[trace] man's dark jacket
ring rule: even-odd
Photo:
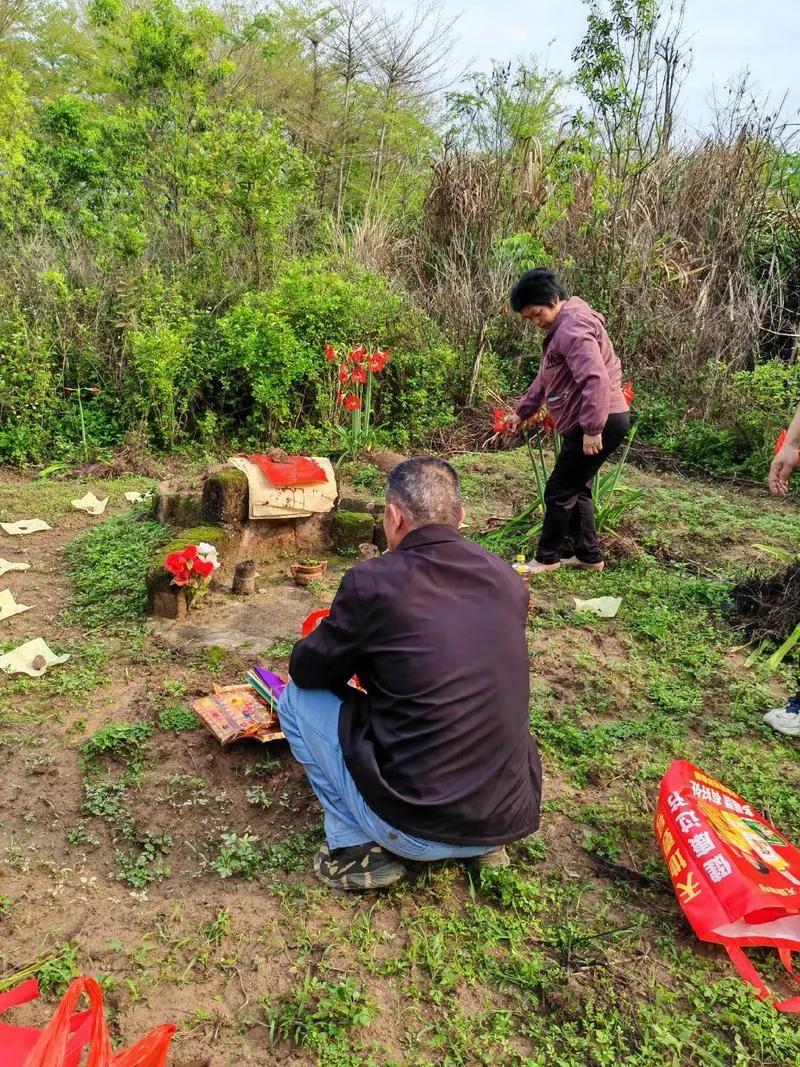
[[[529,667],[525,628],[529,592],[507,563],[443,525],[429,525],[410,532],[395,551],[357,565],[344,576],[328,618],[293,650],[290,666],[291,679],[302,689],[331,689],[343,698],[338,731],[346,765],[368,806],[393,827],[427,840],[466,845],[498,845],[527,836],[539,826],[541,767],[536,744],[529,731]],[[367,695],[345,684],[356,673]]]

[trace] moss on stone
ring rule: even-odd
[[[226,526],[239,526],[248,520],[248,483],[246,473],[234,467],[226,467],[210,475],[204,483],[202,498],[202,516],[205,521]]]
[[[372,515],[364,512],[340,511],[335,512],[331,527],[331,536],[334,549],[337,553],[346,554],[357,552],[359,544],[366,542],[371,543],[373,539],[375,521]]]

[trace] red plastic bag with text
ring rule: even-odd
[[[71,983],[52,1018],[43,1031],[30,1027],[17,1027],[0,1023],[0,1067],[79,1067],[84,1053],[89,1052],[84,1067],[165,1067],[169,1047],[176,1028],[173,1024],[160,1025],[134,1045],[115,1053],[112,1049],[105,1018],[101,987],[91,977],[80,977]],[[0,997],[0,1011],[37,998],[39,994],[38,985],[34,979]],[[84,992],[89,1000],[89,1009],[75,1014],[76,1006]]]
[[[678,901],[698,938],[723,945],[741,978],[755,988],[758,997],[767,998],[772,995],[742,948],[761,946],[776,948],[789,976],[800,984],[792,965],[792,953],[800,950],[800,852],[772,825],[739,796],[686,760],[673,761],[661,783],[653,827],[664,855]],[[800,995],[773,1004],[781,1012],[800,1013]]]

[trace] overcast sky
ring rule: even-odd
[[[750,67],[755,83],[776,105],[788,93],[788,114],[797,116],[800,100],[800,0],[687,0],[685,26],[692,48],[693,67],[683,92],[683,107],[690,126],[698,127],[707,111],[707,103],[715,86],[719,89],[743,68]],[[486,69],[493,58],[503,60],[535,54],[551,68],[572,71],[571,53],[585,32],[585,8],[581,0],[464,0],[443,0],[443,8],[452,16],[460,15],[456,28],[460,36],[456,59]],[[408,10],[409,0],[385,0],[391,11]]]

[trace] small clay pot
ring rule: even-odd
[[[327,560],[323,560],[314,566],[308,566],[297,563],[292,565],[290,569],[290,573],[298,586],[305,587],[312,581],[320,578],[326,573],[327,567]]]
[[[232,593],[239,595],[251,595],[255,592],[256,566],[254,560],[247,560],[241,562],[236,566],[232,583]]]

